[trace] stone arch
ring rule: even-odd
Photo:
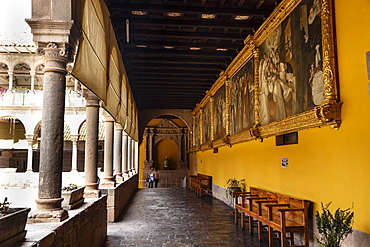
[[[14,87],[18,87],[23,88],[29,87],[31,84],[31,75],[30,70],[31,72],[31,66],[27,63],[22,61],[17,63],[16,64],[13,68],[14,77],[13,78]]]
[[[8,80],[9,76],[8,75],[9,66],[8,65],[5,61],[1,60],[0,61],[0,87],[4,87],[3,88],[8,86],[9,81]]]
[[[0,131],[2,138],[2,139],[6,140],[11,139],[16,143],[20,140],[26,139],[25,135],[26,133],[26,129],[24,124],[21,119],[15,116],[11,115],[3,115],[5,116],[0,116]]]
[[[153,119],[160,116],[165,115],[171,115],[177,117],[183,121],[184,121],[188,128],[190,133],[192,130],[192,117],[191,110],[189,109],[148,109],[140,111],[139,116],[139,138],[141,142],[143,136],[144,130],[148,123]]]
[[[34,64],[33,69],[35,71],[43,74],[43,70],[45,66],[44,61],[40,60],[41,61],[38,61]]]

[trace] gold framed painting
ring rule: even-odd
[[[329,126],[338,130],[341,122],[341,104],[339,100],[337,75],[335,70],[336,58],[334,43],[334,28],[332,10],[332,0],[283,0],[255,34],[246,38],[244,48],[221,75],[212,87],[207,95],[193,111],[193,114],[201,114],[202,126],[206,132],[211,131],[210,135],[205,133],[201,134],[201,140],[196,147],[210,142],[209,148],[235,144],[241,142],[264,138],[316,127]],[[212,106],[211,111],[207,108],[211,100]],[[206,125],[206,119],[210,124],[210,130]],[[208,114],[213,121],[209,122]]]

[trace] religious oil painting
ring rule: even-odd
[[[212,141],[211,138],[211,103],[209,102],[204,106],[202,116],[202,129],[203,133],[202,140],[203,143],[201,144],[206,144]]]
[[[213,99],[214,107],[214,138],[217,139],[223,138],[226,134],[226,100],[225,89],[225,85],[224,85],[219,88],[219,89],[215,94]]]
[[[253,58],[249,58],[243,66],[231,77],[229,86],[230,118],[230,134],[233,135],[253,127],[254,121],[254,73]]]
[[[289,117],[303,112],[309,110],[322,103],[324,99],[323,86],[322,55],[321,12],[321,0],[303,0],[266,39],[259,48],[260,57],[259,68],[260,108],[260,122],[263,125]]]
[[[193,134],[194,146],[199,146],[200,144],[200,122],[201,124],[200,119],[201,121],[200,116],[200,112],[199,112],[195,114],[194,119],[195,117],[194,126],[194,132]]]

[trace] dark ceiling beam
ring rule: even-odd
[[[174,63],[193,64],[224,64],[228,65],[232,60],[231,58],[217,58],[211,59],[187,57],[181,58],[167,58],[164,60],[163,58],[153,57],[134,57],[127,59],[127,62],[124,63],[130,65],[131,63],[140,62],[152,62],[160,64]]]
[[[140,75],[144,73],[146,74],[157,75],[189,75],[190,73],[194,75],[202,75],[210,77],[212,77],[216,74],[220,73],[220,70],[208,71],[194,71],[175,69],[177,70],[160,69],[162,70],[153,69],[155,70],[151,69],[146,70],[142,69],[144,70],[130,70],[130,75],[131,73],[132,77],[135,77],[135,75]]]
[[[220,58],[225,57],[233,57],[237,55],[237,53],[233,51],[227,51],[221,52],[215,51],[211,52],[207,51],[197,51],[187,50],[189,51],[178,50],[159,49],[137,48],[132,48],[127,49],[123,49],[124,56],[128,56],[131,57],[141,55],[145,57],[149,56],[153,57],[157,56],[161,57],[165,57],[170,56],[170,57],[177,56],[184,56],[189,57],[193,56],[198,58],[199,57],[216,57]]]
[[[135,84],[139,85],[143,83],[147,84],[160,83],[164,85],[168,84],[171,85],[175,85],[179,83],[185,83],[191,85],[198,85],[211,86],[212,82],[212,80],[206,79],[198,79],[200,78],[194,79],[190,79],[192,80],[179,78],[172,79],[166,78],[158,79],[154,78],[146,80],[140,80],[134,77],[131,79],[130,80],[130,84],[135,85]]]
[[[213,49],[222,48],[230,50],[241,50],[243,46],[243,42],[235,43],[226,42],[218,43],[209,43],[211,42],[203,43],[184,42],[172,41],[165,41],[167,40],[159,41],[151,41],[147,40],[143,41],[132,38],[129,44],[125,43],[122,45],[125,47],[132,48],[136,48],[137,45],[146,45],[150,47],[159,47],[163,48],[165,46],[172,46],[175,48],[187,48],[192,47],[196,45],[197,47],[204,48]],[[217,51],[221,53],[224,51]]]
[[[109,5],[109,9],[112,11],[117,11],[121,12],[125,11],[130,12],[135,10],[138,11],[144,11],[151,12],[149,11],[171,12],[194,13],[196,14],[209,13],[227,15],[233,16],[237,15],[258,16],[267,16],[270,14],[270,10],[258,9],[251,9],[232,7],[218,7],[184,6],[172,5],[150,4],[131,4],[115,2],[111,2]]]
[[[161,75],[151,74],[145,73],[147,74],[139,74],[134,77],[134,78],[139,79],[147,79],[149,80],[154,78],[161,79],[175,79],[175,81],[178,77],[179,76],[167,75]],[[189,74],[187,75],[183,75],[182,78],[190,79],[193,80],[202,79],[206,79],[210,80],[211,79],[209,76],[195,75]],[[216,78],[216,75],[213,75],[212,78],[213,80],[213,77]]]
[[[154,88],[155,89],[159,88],[163,89],[174,88],[174,85],[153,84],[152,84],[139,84],[141,85],[136,85],[131,88],[136,89],[150,89]],[[185,89],[201,89],[208,88],[208,86],[206,85],[196,85],[180,84],[176,84],[175,88],[180,90]]]
[[[130,70],[143,69],[161,69],[165,68],[176,69],[183,69],[202,70],[215,70],[219,69],[220,66],[208,65],[204,64],[200,65],[188,64],[175,64],[177,63],[172,64],[170,63],[165,65],[165,66],[155,63],[131,63],[129,67],[127,70],[130,68]]]
[[[254,30],[259,28],[262,22],[250,21],[252,20],[240,21],[231,21],[209,20],[199,20],[195,21],[191,20],[179,20],[167,19],[149,18],[135,17],[131,15],[118,15],[120,16],[115,16],[112,20],[115,26],[125,28],[125,20],[128,19],[130,20],[130,26],[139,26],[143,25],[156,26],[173,26],[192,27],[215,28],[228,28],[235,29]]]
[[[249,31],[251,32],[246,32],[243,34],[228,33],[204,32],[192,32],[178,31],[146,30],[135,30],[135,29],[130,32],[131,37],[132,36],[157,37],[162,38],[190,38],[194,39],[198,38],[205,39],[228,40],[235,40],[244,41],[247,36],[253,32]]]

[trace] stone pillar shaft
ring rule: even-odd
[[[128,171],[128,136],[126,132],[123,132],[122,147],[122,165],[123,173],[127,173]]]
[[[26,135],[26,137],[28,144],[28,150],[27,161],[27,165],[26,172],[32,172],[33,170],[32,164],[33,156],[33,149],[34,135],[32,134],[30,135]]]
[[[127,154],[127,169],[130,173],[131,169],[131,164],[132,150],[131,137],[128,136]]]
[[[72,163],[71,172],[76,172],[78,171],[77,167],[78,157],[78,139],[79,135],[71,135],[72,145]]]
[[[57,210],[61,209],[61,204],[62,200],[61,195],[62,173],[63,157],[64,131],[64,117],[65,97],[66,81],[65,76],[67,72],[66,67],[67,59],[60,56],[61,52],[64,48],[59,48],[55,43],[50,43],[43,49],[45,61],[43,92],[43,110],[42,115],[41,138],[40,158],[39,181],[37,208],[40,210]]]
[[[121,179],[122,179],[122,134],[123,128],[118,124],[117,123],[115,127],[114,142],[114,170],[115,170],[114,174],[116,175],[116,179],[117,181]]]
[[[88,91],[86,99],[86,129],[85,152],[85,184],[86,190],[88,197],[93,197],[98,196],[97,170],[98,160],[98,135],[99,113],[99,100],[96,96],[89,92]]]
[[[139,171],[139,142],[136,142],[135,140],[135,170],[137,174]]]
[[[10,70],[8,72],[9,80],[8,78],[9,82],[9,90],[13,90],[13,72],[14,71]]]
[[[113,141],[114,125],[114,121],[113,119],[108,117],[105,121],[105,132],[104,153],[104,182],[113,182],[114,179],[113,174]]]
[[[31,77],[31,90],[33,91],[35,86],[36,72],[35,71],[31,71],[30,73]]]

